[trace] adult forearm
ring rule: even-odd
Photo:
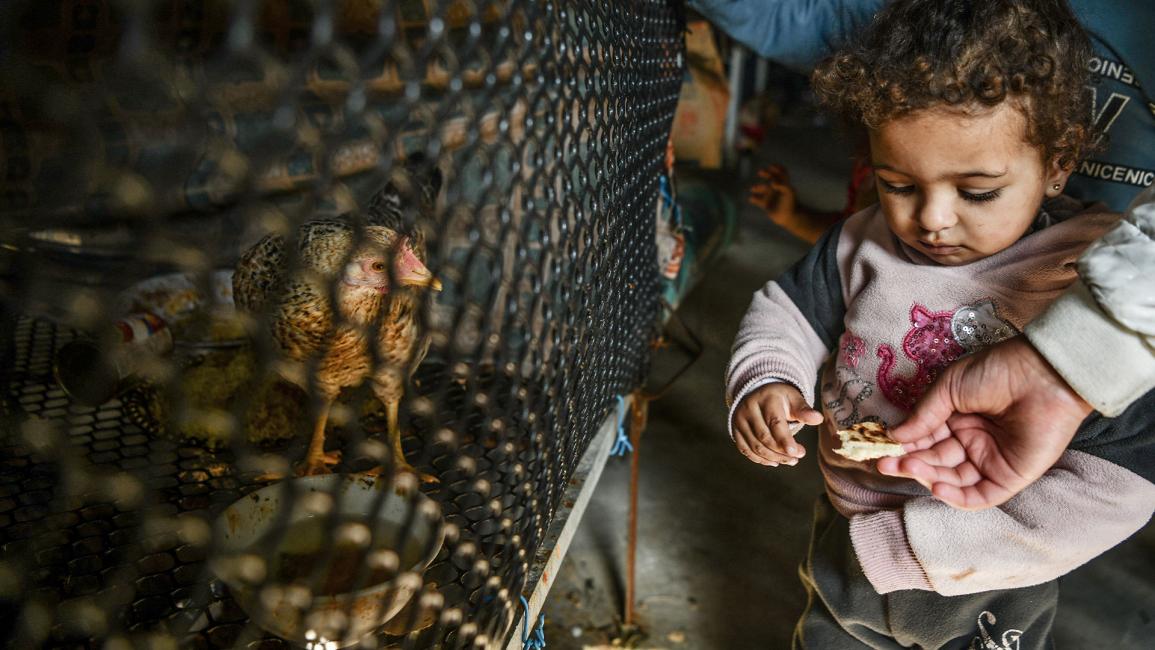
[[[1123,222],[1091,246],[1079,261],[1080,280],[1041,316],[1025,328],[1029,340],[1077,393],[1104,415],[1115,416],[1140,396],[1155,388],[1155,189],[1149,188],[1140,197]]]
[[[808,72],[850,34],[868,24],[875,12],[883,4],[883,0],[690,0],[690,6],[702,14],[719,28],[760,55],[802,72]]]

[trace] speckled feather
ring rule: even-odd
[[[338,307],[341,315],[335,319],[329,297],[332,287],[340,287],[343,268],[355,250],[358,232],[350,215],[333,219],[320,219],[304,223],[298,231],[297,243],[299,262],[297,270],[290,274],[283,236],[266,236],[243,255],[234,274],[234,295],[239,307],[255,313],[268,312],[271,335],[289,363],[281,370],[287,379],[308,389],[305,363],[316,359],[315,384],[322,396],[332,400],[342,388],[358,385],[368,377],[373,378],[375,392],[382,401],[401,398],[407,378],[420,363],[429,346],[422,336],[417,313],[423,296],[415,288],[395,287],[385,296],[373,290],[344,290]],[[361,229],[362,247],[368,245],[389,249],[396,240],[402,215],[401,198],[391,183],[371,201],[367,225]],[[426,259],[424,237],[410,233],[415,255],[424,263]],[[368,337],[376,323],[376,345],[381,362],[374,368]]]

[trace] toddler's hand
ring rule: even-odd
[[[794,465],[805,455],[805,448],[795,440],[790,430],[791,421],[814,425],[823,422],[823,416],[807,404],[799,391],[789,383],[775,382],[758,388],[742,399],[734,413],[733,426],[735,443],[741,453],[753,462],[773,467],[783,464]]]

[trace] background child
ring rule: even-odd
[[[1118,220],[1061,195],[1067,176],[1094,141],[1085,84],[1088,40],[1063,0],[980,0],[964,3],[900,0],[882,10],[860,41],[823,64],[814,75],[815,90],[826,104],[866,130],[881,203],[832,228],[800,263],[756,294],[736,340],[726,383],[732,434],[740,452],[761,465],[796,464],[806,451],[792,437],[801,423],[819,424],[819,459],[828,493],[818,504],[809,556],[801,572],[811,600],[795,635],[805,647],[970,647],[975,640],[984,648],[1048,646],[1057,598],[1056,579],[1140,529],[1155,508],[1155,488],[1147,471],[1132,472],[1137,441],[1150,427],[1132,417],[1088,420],[1081,450],[1068,451],[1047,475],[1001,508],[968,514],[934,500],[918,482],[881,475],[872,463],[851,462],[834,454],[835,430],[866,419],[897,425],[947,363],[1015,334],[1075,279],[1075,262],[1082,250]],[[820,379],[821,413],[813,408],[815,379]]]

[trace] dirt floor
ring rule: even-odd
[[[653,404],[641,450],[637,614],[642,633],[622,635],[620,625],[623,608],[629,475],[629,459],[611,459],[546,604],[546,637],[550,650],[609,647],[616,637],[618,647],[704,649],[788,648],[793,627],[805,601],[796,570],[805,550],[813,501],[822,489],[819,473],[811,457],[794,468],[767,469],[748,462],[735,451],[725,431],[721,381],[731,342],[753,291],[801,256],[807,246],[763,218],[756,209],[743,207],[738,239],[684,303],[680,314],[707,346],[702,358],[665,398]],[[1062,598],[1056,627],[1057,647],[1083,650],[1155,648],[1155,526],[1150,525],[1133,538],[1062,580]],[[805,125],[772,131],[764,158],[788,165],[804,201],[837,209],[844,199],[849,157],[827,128]],[[721,174],[716,182],[727,185],[737,203],[744,204],[743,183]],[[803,442],[813,450],[813,431],[803,433]]]

